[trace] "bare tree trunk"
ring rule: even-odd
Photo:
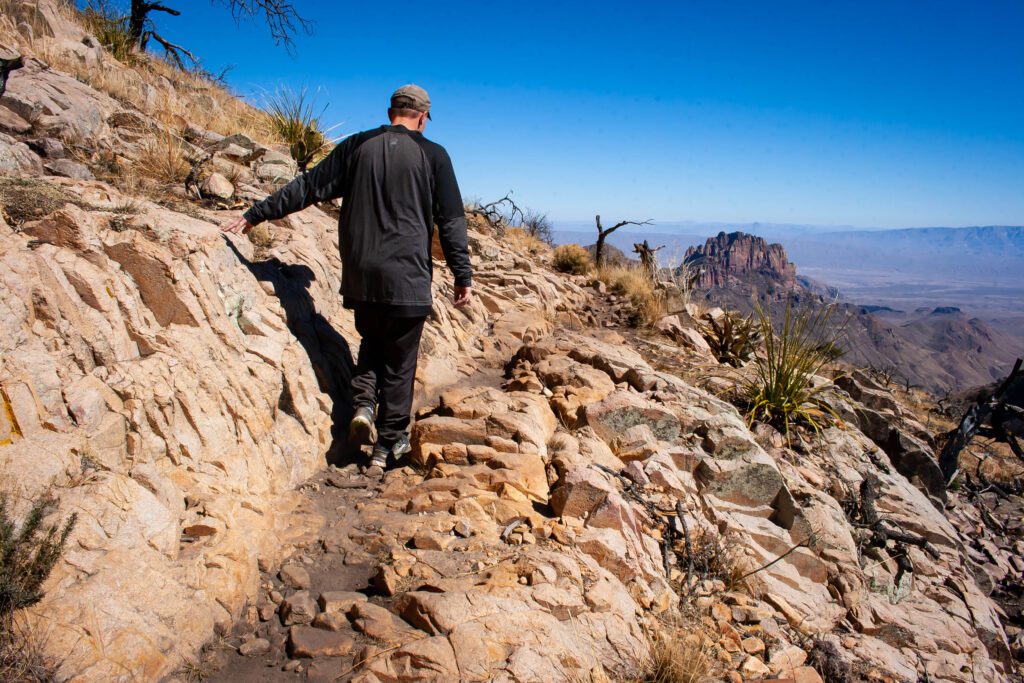
[[[604,251],[606,239],[609,235],[625,225],[648,225],[653,222],[649,219],[643,221],[623,220],[606,229],[602,227],[601,219],[600,215],[596,215],[595,219],[598,235],[595,245],[595,264],[599,269],[605,262]]]
[[[634,243],[634,252],[638,254],[643,268],[652,282],[657,282],[657,272],[658,268],[657,263],[656,252],[664,248],[664,245],[656,248],[652,248],[646,239],[641,243]]]
[[[599,215],[595,216],[598,235],[595,247],[595,265],[599,268],[603,266],[604,262],[604,247],[606,238],[608,233],[602,229],[601,221]]]

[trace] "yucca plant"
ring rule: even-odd
[[[829,417],[839,419],[834,411],[819,398],[820,392],[829,385],[814,386],[814,378],[826,364],[834,360],[840,349],[838,342],[844,335],[849,319],[835,321],[837,308],[833,303],[820,306],[805,304],[795,308],[791,298],[786,304],[782,319],[777,327],[769,309],[755,303],[757,326],[764,340],[763,351],[755,359],[756,373],[746,386],[749,403],[747,418],[749,425],[758,420],[768,423],[785,432],[788,443],[792,424],[803,423],[820,433],[822,421]]]
[[[710,314],[706,314],[702,319],[706,322],[699,329],[719,362],[738,367],[753,357],[755,347],[759,339],[759,333],[754,324],[751,316],[744,317],[737,313],[729,311],[719,320]]]
[[[326,131],[322,125],[322,117],[327,105],[318,111],[313,98],[309,97],[305,88],[297,93],[282,87],[277,93],[267,99],[266,108],[272,132],[289,146],[290,154],[297,164],[300,172],[304,172],[310,164],[324,155],[331,144]]]

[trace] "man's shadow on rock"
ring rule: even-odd
[[[285,312],[289,329],[305,350],[313,367],[320,389],[332,399],[331,443],[326,454],[327,463],[341,467],[360,461],[360,444],[349,441],[347,428],[354,413],[351,391],[351,383],[355,366],[349,344],[317,310],[309,289],[315,278],[314,271],[304,264],[286,264],[275,258],[263,261],[251,261],[246,258],[225,235],[225,241],[238,259],[260,281],[270,282]]]

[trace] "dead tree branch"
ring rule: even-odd
[[[897,570],[893,582],[894,587],[898,589],[907,574],[913,574],[914,569],[907,546],[914,546],[920,548],[935,559],[940,559],[940,553],[926,538],[908,532],[892,520],[880,516],[876,504],[880,491],[880,481],[875,474],[869,473],[861,483],[859,500],[852,511],[851,523],[855,528],[868,531],[870,534],[866,540],[866,546],[887,552],[888,558],[896,563]],[[888,548],[890,541],[893,545],[893,552],[889,552]]]
[[[600,268],[604,263],[604,248],[607,237],[619,229],[627,225],[634,225],[639,226],[650,225],[654,222],[650,219],[641,221],[629,220],[621,221],[607,228],[603,228],[600,215],[596,215],[595,219],[598,235],[595,247],[595,264]]]
[[[294,36],[300,32],[308,34],[312,32],[312,23],[299,14],[292,2],[285,0],[219,0],[231,13],[234,21],[251,20],[263,15],[270,34],[276,45],[283,45],[290,54],[295,50]],[[139,51],[145,51],[151,39],[161,45],[169,59],[180,69],[185,70],[185,56],[195,67],[200,63],[193,53],[181,46],[173,43],[160,35],[151,15],[161,13],[176,17],[181,16],[181,11],[160,2],[145,0],[131,0],[128,22],[129,37]]]
[[[1017,437],[1024,436],[1024,375],[1021,371],[1024,359],[1018,358],[1011,372],[990,398],[980,400],[969,408],[962,418],[957,428],[947,435],[947,439],[939,457],[939,463],[948,486],[959,471],[959,455],[975,435],[987,436],[1008,444],[1017,457],[1024,461],[1024,452],[1017,441]]]
[[[516,224],[516,216],[520,222],[526,221],[526,214],[512,199],[511,189],[504,197],[494,201],[469,208],[468,212],[482,217],[500,231],[509,226]]]
[[[144,49],[150,38],[151,38],[161,45],[165,53],[175,64],[181,70],[187,70],[183,58],[186,57],[193,65],[198,64],[198,59],[193,53],[181,46],[170,42],[154,31],[148,31],[143,34],[142,48]]]

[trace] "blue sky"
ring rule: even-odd
[[[416,82],[430,90],[435,117],[426,134],[449,148],[465,197],[496,199],[512,188],[519,203],[547,212],[557,221],[632,218],[711,221],[840,224],[881,227],[1024,223],[1024,1],[785,2],[714,0],[669,3],[525,2],[350,3],[294,0],[299,10],[315,22],[314,35],[298,37],[295,56],[275,47],[261,23],[234,25],[221,5],[178,1],[183,17],[157,17],[165,35],[194,49],[212,72],[233,63],[228,82],[241,94],[254,98],[281,85],[316,90],[328,108],[324,119],[350,133],[383,123],[388,94],[401,83]]]

